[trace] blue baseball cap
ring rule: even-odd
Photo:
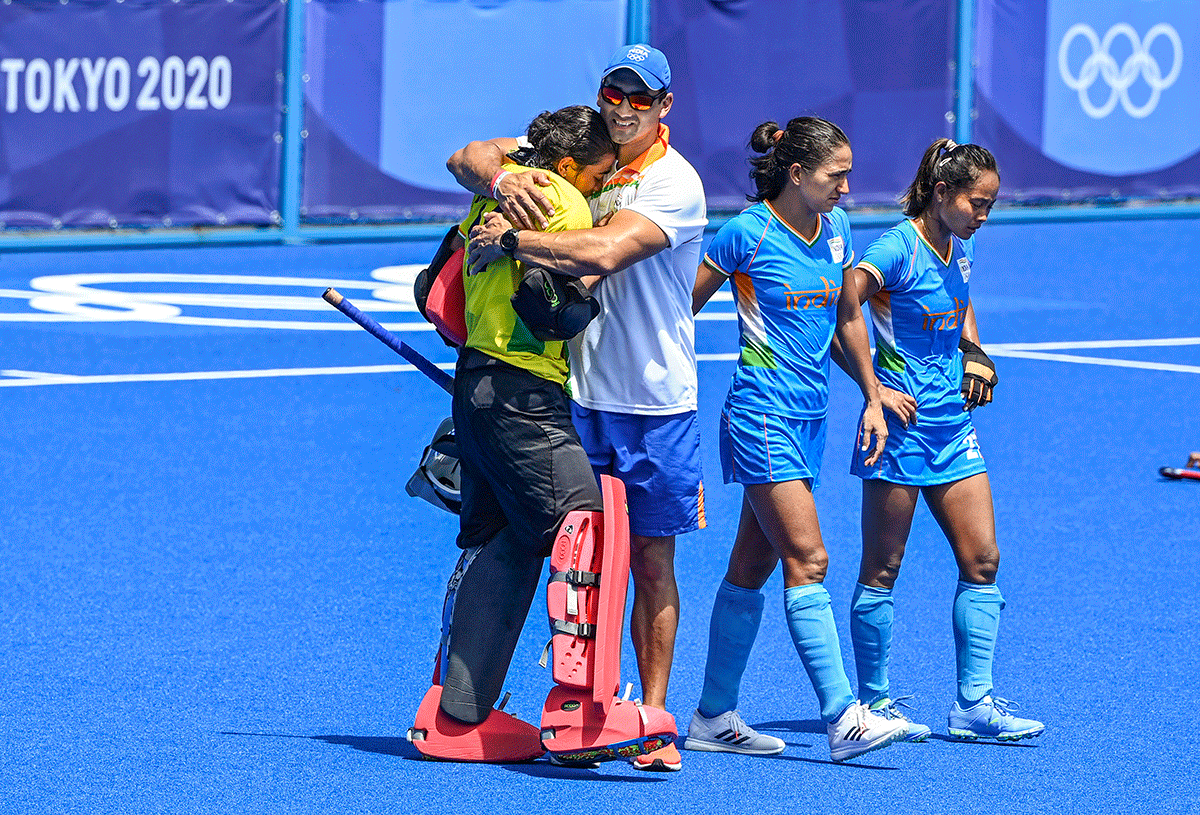
[[[651,91],[669,88],[671,80],[670,68],[664,53],[646,44],[635,44],[623,47],[614,54],[602,75],[602,79],[606,78],[615,71],[624,68],[635,72]]]

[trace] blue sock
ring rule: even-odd
[[[859,698],[867,704],[871,704],[889,695],[888,669],[894,617],[894,604],[891,589],[871,587],[857,582],[851,606],[850,627],[858,682]]]
[[[765,599],[760,591],[738,587],[722,579],[715,599],[710,622],[709,643],[702,691],[698,707],[700,714],[708,718],[736,709],[738,703],[740,683],[749,655],[760,625]]]
[[[830,596],[821,583],[787,588],[784,595],[786,616],[791,637],[817,695],[823,720],[828,723],[839,717],[855,700],[843,665],[839,641],[831,607]]]
[[[1006,604],[997,586],[993,584],[975,584],[959,580],[953,606],[953,625],[956,647],[956,662],[958,682],[958,704],[965,709],[975,704],[993,690],[992,667],[1000,614]]]

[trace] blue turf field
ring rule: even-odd
[[[406,306],[412,269],[433,247],[395,244],[10,254],[0,257],[4,498],[0,513],[0,812],[176,813],[559,812],[1200,812],[1192,698],[1197,662],[1192,593],[1200,539],[1200,483],[1160,481],[1156,469],[1199,449],[1200,319],[1189,259],[1200,256],[1200,222],[990,225],[979,235],[973,296],[983,336],[1001,371],[996,403],[975,415],[996,498],[1004,611],[996,671],[999,691],[1048,724],[1043,738],[1013,746],[958,744],[939,739],[953,692],[953,641],[948,618],[956,575],[949,550],[926,510],[919,510],[898,592],[893,689],[915,694],[916,717],[935,728],[929,744],[895,746],[849,766],[831,765],[813,696],[785,629],[778,575],[769,583],[767,610],[740,706],[748,722],[789,742],[776,759],[687,753],[682,773],[648,777],[616,763],[591,772],[531,765],[468,766],[422,762],[403,737],[429,680],[445,578],[456,559],[453,519],[402,493],[422,447],[448,408],[448,397],[318,299],[331,283],[440,363],[452,356]],[[715,444],[706,444],[708,529],[680,539],[678,565],[684,608],[668,707],[684,729],[699,691],[710,604],[727,557],[741,491],[721,485]],[[837,375],[819,508],[832,563],[828,580],[847,654],[846,612],[857,569],[858,483],[845,472],[858,404],[854,387]],[[735,323],[707,318],[699,323],[702,428],[710,441],[732,364]],[[513,664],[509,710],[535,721],[550,680],[536,664],[546,634],[540,595]],[[711,303],[706,315],[729,313],[728,300]],[[858,231],[857,250],[882,230]],[[637,678],[628,644],[623,675]]]

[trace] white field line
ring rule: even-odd
[[[346,375],[410,372],[418,371],[414,366],[405,364],[390,365],[308,368],[294,368],[140,374],[78,375],[11,370],[0,370],[0,383],[0,387],[22,387],[48,385],[125,383],[130,382],[173,382],[315,376]],[[454,367],[452,363],[437,365],[440,369],[453,372]]]
[[[1020,358],[1081,364],[1189,373],[1200,373],[1200,366],[1056,353],[1050,351],[1126,348],[1174,347],[1200,345],[1200,337],[1154,339],[1024,343],[1009,343],[989,344],[984,347],[991,356]]]
[[[1005,343],[989,344],[985,346],[989,353],[1004,351],[1031,351],[1076,350],[1110,348],[1166,347],[1177,346],[1200,345],[1200,337],[1185,337],[1179,338],[1123,340],[1077,341],[1029,343]]]
[[[1172,364],[1075,355],[1026,351],[1004,350],[993,350],[990,346],[986,349],[991,356],[1021,358],[1038,360],[1118,367],[1191,373],[1200,373],[1200,366]]]
[[[169,382],[391,373],[417,371],[412,365],[398,364],[393,365],[324,367],[130,374],[83,375],[19,370],[0,370],[0,387],[19,387],[78,384],[103,384],[137,382]],[[995,356],[1095,365],[1200,374],[1200,366],[1117,359],[1055,353],[1043,349],[1125,348],[1200,345],[1200,338],[1170,338],[1166,339],[994,344],[986,346],[988,353]],[[730,362],[739,359],[739,353],[696,354],[698,362]],[[454,363],[437,364],[442,370],[453,371]]]

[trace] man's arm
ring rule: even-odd
[[[548,224],[548,217],[554,214],[554,208],[549,198],[538,189],[551,183],[546,173],[536,170],[525,173],[509,173],[500,177],[496,189],[492,190],[492,183],[497,177],[508,154],[519,146],[515,138],[498,138],[487,141],[474,141],[454,153],[447,162],[447,168],[462,187],[475,194],[495,198],[501,211],[513,222],[530,229],[544,229]]]
[[[651,219],[631,210],[617,210],[606,225],[593,228],[547,233],[521,229],[518,234],[518,246],[514,254],[515,259],[526,264],[540,266],[574,277],[593,275],[609,275],[656,254],[670,245],[666,235]],[[482,222],[471,230],[469,237],[470,259],[470,273],[474,274],[502,255],[499,243],[500,236],[512,227],[510,222],[498,214],[489,213]]]

